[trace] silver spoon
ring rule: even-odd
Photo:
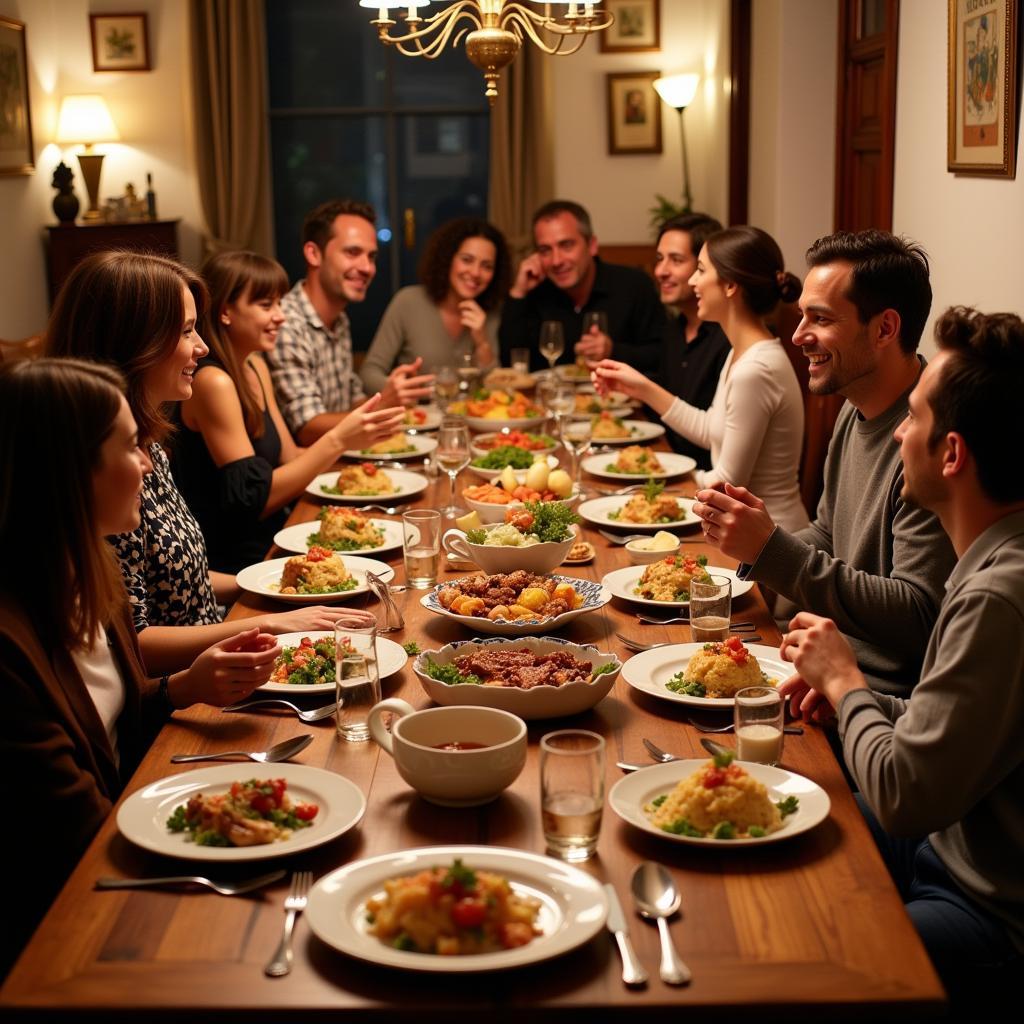
[[[286,761],[309,745],[313,739],[312,734],[305,734],[279,743],[262,752],[232,751],[214,754],[175,755],[170,758],[172,763],[188,763],[197,761],[218,760],[235,757],[244,757],[251,761],[262,763],[273,763]]]
[[[181,886],[202,885],[224,896],[239,895],[250,892],[279,880],[285,876],[286,870],[278,870],[271,873],[237,883],[217,882],[202,876],[174,876],[155,878],[128,878],[120,879],[105,877],[98,878],[94,884],[94,889],[107,890],[143,888],[170,886]]]
[[[674,946],[666,919],[679,911],[681,898],[668,871],[660,865],[650,861],[646,861],[638,866],[632,877],[631,888],[638,912],[645,920],[656,919],[661,945],[660,977],[666,984],[679,985],[689,985],[692,976],[690,970],[680,958]]]
[[[646,737],[641,741],[654,761],[665,763],[682,759],[663,750]]]
[[[329,704],[310,710],[301,709],[291,702],[281,699],[272,699],[268,698],[250,701],[242,701],[223,707],[221,712],[238,712],[266,706],[281,706],[291,709],[301,721],[308,723],[313,723],[333,715],[337,709],[337,702]]]

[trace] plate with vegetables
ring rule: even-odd
[[[826,792],[813,781],[785,769],[749,762],[733,761],[730,751],[711,760],[688,759],[650,766],[620,779],[609,792],[608,803],[616,814],[631,825],[668,841],[699,846],[753,846],[785,840],[814,828],[829,816],[830,801]]]
[[[526,432],[516,429],[505,428],[499,431],[482,433],[473,437],[471,441],[471,449],[474,455],[484,455],[496,447],[507,446],[519,447],[536,455],[553,453],[560,447],[557,438],[545,433],[533,432]]]
[[[548,474],[559,467],[558,459],[552,454],[537,454],[512,445],[494,447],[485,455],[475,457],[470,463],[469,468],[477,475],[487,480],[493,480],[502,476],[506,468],[512,468],[517,484],[528,483],[528,474],[536,462],[547,467]]]
[[[746,594],[753,588],[753,581],[739,579],[735,571],[707,564],[707,555],[673,554],[647,565],[631,566],[612,571],[602,578],[602,582],[615,597],[652,608],[689,609],[689,589],[673,590],[691,577],[699,581],[703,573],[727,577],[731,581],[733,599]],[[651,598],[646,594],[665,595]]]
[[[260,691],[301,696],[307,694],[334,694],[336,681],[336,654],[334,633],[325,631],[309,631],[281,634],[277,638],[283,649],[272,670],[270,680],[259,688]],[[401,670],[404,666],[408,656],[402,646],[387,638],[378,636],[376,640],[379,678],[383,679]]]
[[[436,703],[443,705],[481,705],[507,711],[527,720],[551,718],[575,714],[592,708],[609,693],[622,667],[616,655],[600,651],[592,645],[582,645],[554,637],[529,637],[512,640],[492,637],[453,642],[439,649],[422,652],[412,665],[425,693]]]
[[[121,834],[135,845],[159,854],[185,860],[223,862],[254,861],[286,856],[327,843],[357,825],[367,804],[359,788],[343,776],[319,768],[293,763],[254,765],[235,763],[195,769],[170,776],[135,791],[119,807],[116,820]],[[221,816],[256,814],[262,821],[278,826],[253,845],[215,845],[219,840],[204,833],[230,831],[214,827],[216,804],[228,803]],[[203,827],[189,828],[189,819],[200,821]]]

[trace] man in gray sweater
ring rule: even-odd
[[[816,394],[841,393],[847,400],[836,423],[826,462],[823,494],[813,524],[794,534],[775,526],[760,500],[744,488],[700,491],[694,511],[703,518],[706,537],[743,564],[740,571],[793,602],[784,615],[801,608],[832,617],[851,643],[861,668],[879,691],[905,697],[916,678],[946,580],[956,558],[934,514],[908,505],[902,496],[902,468],[892,432],[906,414],[908,394],[919,378],[923,362],[915,353],[932,302],[927,259],[920,247],[881,231],[872,231],[839,233],[817,240],[806,253],[810,267],[800,300],[802,319],[792,338],[809,360],[810,390]],[[807,710],[821,698],[809,693]]]
[[[940,355],[926,368],[910,397],[909,413],[897,430],[904,470],[903,498],[936,512],[958,555],[925,655],[921,676],[910,700],[888,697],[870,690],[850,648],[832,620],[801,611],[793,619],[780,651],[798,670],[780,689],[798,704],[811,687],[837,708],[845,760],[862,793],[862,805],[917,929],[954,999],[961,992],[983,993],[1021,969],[1024,946],[1024,477],[1018,469],[1024,434],[1019,402],[1024,389],[1024,321],[1011,314],[984,315],[953,307],[936,324]]]

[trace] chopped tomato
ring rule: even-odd
[[[452,919],[457,927],[466,928],[480,927],[486,919],[487,908],[485,903],[481,900],[472,898],[463,898],[454,904],[451,911]]]
[[[294,814],[299,820],[306,821],[311,821],[318,813],[319,809],[318,805],[309,803],[299,803],[294,806]]]
[[[505,948],[512,948],[525,945],[532,941],[534,934],[532,927],[524,922],[508,922],[500,926],[499,932],[500,940]]]
[[[704,788],[712,789],[722,785],[726,782],[726,775],[724,771],[716,767],[712,767],[707,769],[704,774],[703,781]]]
[[[332,553],[323,547],[313,546],[308,549],[306,559],[310,562],[317,562],[322,561],[331,557]]]
[[[365,475],[372,477],[378,472],[378,468],[373,462],[363,462],[361,467]]]

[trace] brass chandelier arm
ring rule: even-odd
[[[550,53],[558,52],[570,54],[580,47],[578,45],[571,50],[559,51],[558,46],[553,50],[549,48],[551,44],[545,43],[538,34],[534,26],[538,26],[548,32],[562,36],[578,36],[584,40],[588,34],[603,30],[611,26],[615,19],[606,11],[596,9],[590,18],[579,15],[568,23],[562,23],[514,1],[503,7],[501,18],[502,28],[514,20],[520,23],[534,42]]]
[[[402,37],[380,37],[386,42],[394,45],[399,52],[407,56],[421,56],[431,60],[440,56],[459,22],[464,19],[470,21],[475,30],[481,27],[480,22],[470,9],[452,13],[448,21],[436,23]],[[423,37],[432,33],[437,33],[434,39],[425,45],[421,41]],[[404,44],[408,42],[415,42],[416,49],[408,49]],[[471,0],[463,0],[463,5],[472,7]]]
[[[536,46],[549,55],[571,55],[578,51],[585,42],[589,33],[585,31],[557,31],[542,18],[538,17],[533,11],[525,10],[526,18],[521,9],[513,8],[506,11],[502,19],[502,27],[511,27],[521,39],[525,33]],[[558,39],[553,45],[540,36],[535,26],[534,20],[545,30],[556,32]],[[573,45],[569,48],[563,48],[570,36],[575,37]]]

